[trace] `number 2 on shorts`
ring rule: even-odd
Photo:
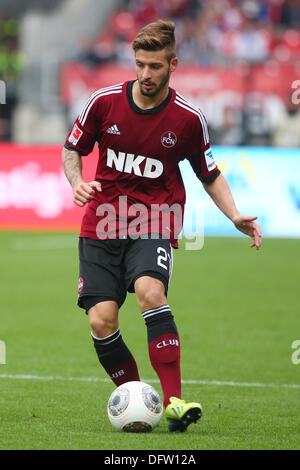
[[[167,270],[168,270],[168,265],[164,264],[164,263],[168,261],[168,254],[165,248],[161,247],[158,247],[157,250],[158,255],[157,260],[157,265]]]

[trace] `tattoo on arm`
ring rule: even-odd
[[[74,150],[69,150],[63,147],[62,158],[64,171],[66,176],[72,187],[74,187],[75,183],[82,180],[82,162],[81,157],[78,152]]]

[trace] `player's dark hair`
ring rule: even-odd
[[[157,21],[150,23],[141,29],[134,40],[132,44],[133,49],[135,52],[140,49],[148,51],[154,51],[166,49],[166,53],[168,61],[177,56],[176,55],[175,25],[175,23],[163,20],[157,20]]]

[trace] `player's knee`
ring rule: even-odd
[[[113,321],[104,317],[98,316],[97,317],[96,315],[91,317],[89,321],[93,334],[98,338],[102,338],[106,337],[115,332],[118,328],[118,322]]]
[[[92,331],[92,332],[96,337],[101,338],[108,336],[113,333],[118,329],[118,320],[116,315],[110,311],[102,307],[100,303],[90,309],[88,313],[89,321]]]
[[[139,289],[136,291],[138,303],[142,312],[149,309],[158,307],[165,304],[166,302],[165,290],[163,285],[160,281],[149,282],[147,285],[145,285],[143,289]]]

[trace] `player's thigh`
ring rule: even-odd
[[[149,286],[162,284],[164,288],[164,294],[167,296],[172,271],[173,263],[172,248],[170,242],[166,238],[154,239],[147,239],[141,238],[136,240],[132,240],[129,248],[126,253],[125,262],[125,283],[126,287],[129,292],[135,292],[136,281],[143,277],[152,279],[160,282],[151,283],[151,285],[149,280]],[[148,282],[146,278],[142,284],[147,284]]]
[[[118,246],[118,240],[94,240],[87,238],[80,238],[79,243],[79,257],[80,261],[79,270],[78,297],[77,305],[85,310],[86,314],[96,304],[109,301],[113,301],[120,307],[124,302],[126,295],[126,291],[123,270],[121,266],[121,251]]]

